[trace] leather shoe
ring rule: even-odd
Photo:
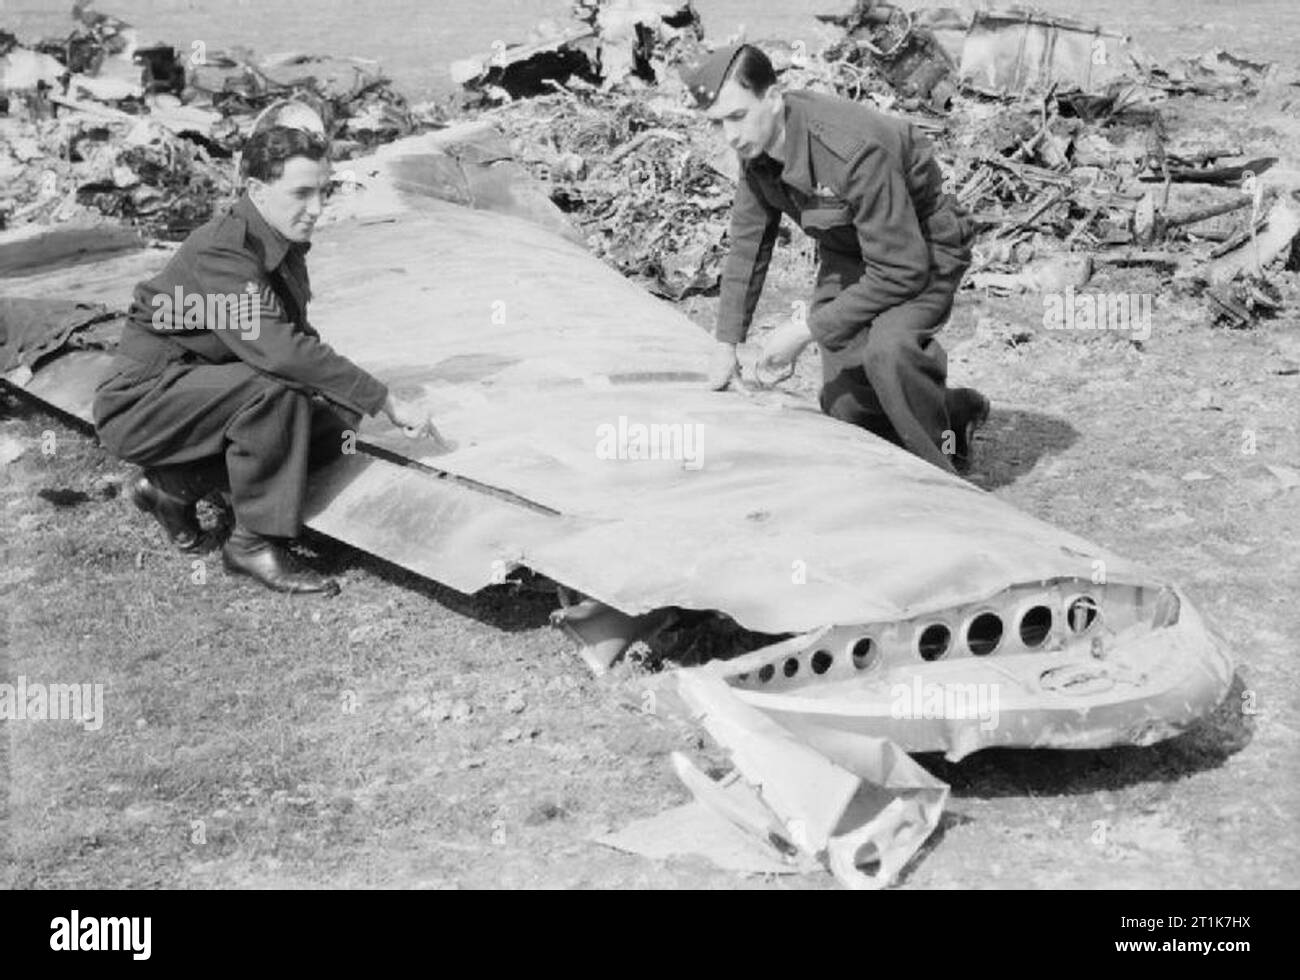
[[[951,391],[948,397],[949,416],[954,425],[956,441],[953,459],[954,467],[960,475],[970,472],[973,460],[974,435],[977,429],[987,422],[990,414],[990,403],[987,397],[972,388],[960,388]]]
[[[163,490],[146,470],[132,485],[130,495],[133,502],[142,512],[152,515],[160,524],[172,543],[185,552],[197,552],[201,541],[201,532],[196,513],[195,501],[185,499]]]
[[[287,549],[267,538],[237,527],[222,548],[223,563],[228,572],[250,576],[272,590],[290,593],[312,593],[336,595],[341,591],[337,581],[320,575],[303,567]]]

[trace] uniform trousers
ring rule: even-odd
[[[819,400],[824,413],[862,427],[951,472],[955,438],[951,426],[962,422],[950,418],[946,352],[934,336],[949,318],[956,292],[970,261],[968,225],[944,206],[927,223],[931,248],[931,267],[928,285],[914,298],[876,314],[843,349],[833,351],[819,344],[823,368],[823,385]],[[812,314],[862,277],[862,261],[824,248],[819,250],[820,265],[812,303]]]
[[[228,487],[238,525],[267,537],[296,537],[299,532],[309,471],[336,458],[343,449],[347,431],[354,430],[361,417],[329,404],[290,383],[260,373],[242,362],[215,364],[172,361],[156,373],[148,366],[119,355],[113,370],[98,389],[94,405],[95,424],[104,445],[119,458],[160,472],[162,489],[195,497],[207,490]]]

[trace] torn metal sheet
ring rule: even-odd
[[[975,11],[962,50],[958,77],[971,88],[1000,96],[1030,90],[1045,90],[1053,84],[1094,92],[1128,75],[1133,68],[1128,37],[1077,21],[1019,8]]]
[[[886,739],[862,738],[836,745],[816,745],[736,697],[734,690],[708,671],[681,671],[678,675],[679,691],[707,730],[728,753],[740,774],[755,790],[761,805],[727,806],[724,815],[754,835],[781,848],[789,847],[823,862],[842,884],[856,889],[880,888],[890,884],[937,826],[949,789]]]
[[[904,97],[931,100],[932,107],[938,111],[946,111],[954,90],[948,79],[954,73],[957,60],[922,18],[893,4],[876,0],[859,0],[852,11],[842,15],[822,15],[820,19],[839,25],[845,30],[845,39],[831,48],[827,54],[834,59],[848,57],[854,60],[861,55],[861,48],[869,52],[872,64],[886,79],[894,90]]]
[[[23,48],[15,47],[0,58],[0,92],[16,93],[37,89],[40,85],[55,89],[66,69],[60,62],[48,54]]]
[[[489,123],[467,123],[402,139],[380,146],[373,154],[338,163],[333,176],[338,187],[320,226],[340,221],[373,221],[420,210],[426,201],[439,200],[506,214],[531,221],[578,244],[582,237],[517,160],[503,134]]]
[[[546,81],[553,80],[563,85],[573,76],[593,82],[596,78],[596,51],[598,40],[595,30],[587,26],[574,26],[554,36],[512,46],[497,41],[492,51],[473,57],[453,61],[448,68],[453,82],[471,88],[496,86],[515,96],[538,94],[546,90]]]
[[[525,43],[507,46],[504,42],[494,42],[492,52],[451,62],[449,71],[453,81],[467,89],[485,91],[499,97],[535,96],[564,85],[601,83],[606,90],[633,77],[651,83],[662,77],[665,61],[684,40],[700,41],[704,33],[698,15],[689,3],[661,3],[649,0],[576,0],[571,13],[583,23],[558,30],[550,25],[540,25],[535,37]]]
[[[551,624],[562,628],[581,644],[580,654],[595,675],[602,677],[634,641],[645,638],[662,626],[669,611],[630,616],[593,599],[571,602],[566,590],[562,586],[559,591],[562,607],[551,614]]]
[[[952,762],[986,746],[1098,748],[1121,744],[1149,745],[1176,734],[1217,706],[1232,680],[1232,663],[1183,594],[1175,590],[1067,579],[1020,585],[986,601],[958,605],[944,611],[872,626],[830,628],[700,670],[726,680],[741,698],[824,752],[836,751],[866,739],[889,737],[908,751],[944,751]]]
[[[47,272],[58,264],[70,266],[100,260],[111,255],[137,251],[145,245],[138,231],[118,225],[98,222],[90,225],[76,223],[56,226],[30,225],[0,233],[0,277]]]
[[[1045,523],[863,431],[826,417],[810,402],[774,393],[716,393],[702,384],[712,339],[682,316],[571,243],[530,222],[429,199],[416,212],[373,223],[343,221],[318,231],[311,255],[313,323],[330,343],[405,395],[420,400],[454,448],[436,450],[408,440],[383,419],[367,419],[359,433],[368,454],[382,457],[354,499],[346,475],[331,485],[309,524],[350,544],[468,591],[501,579],[502,567],[526,567],[634,618],[667,607],[722,611],[750,631],[777,634],[830,630],[830,667],[811,645],[782,677],[809,687],[784,693],[729,677],[746,699],[777,716],[794,697],[793,727],[806,721],[849,718],[851,735],[888,733],[907,749],[942,749],[959,756],[984,744],[1090,746],[1165,738],[1210,708],[1227,689],[1232,665],[1183,597],[1177,622],[1156,626],[1152,612],[1168,581],[1094,544]],[[879,687],[851,705],[816,693],[825,681],[875,678],[854,665],[852,649],[865,636],[887,652],[889,669],[1002,686],[1005,723],[988,735],[975,717],[938,725],[933,719],[882,717]],[[136,278],[105,281],[128,266],[121,260],[21,281],[26,294],[78,299],[128,296]],[[488,502],[474,548],[461,555],[442,554],[460,511],[423,500],[414,488],[442,481]],[[1098,692],[1083,678],[1046,672],[1088,657],[1105,665],[1107,690]],[[45,381],[46,400],[85,404],[90,378],[76,391]],[[425,505],[447,516],[422,523]]]
[[[20,365],[31,366],[45,356],[62,348],[74,333],[84,331],[86,327],[112,317],[102,305],[63,301],[33,301],[0,296],[0,372],[8,372]]]
[[[31,396],[51,405],[69,416],[89,423],[96,385],[107,371],[113,356],[102,351],[69,353],[53,359],[33,374],[27,372],[28,380],[18,386]]]
[[[489,584],[504,582],[509,573],[523,564],[522,557],[550,539],[574,534],[579,522],[472,484],[406,464],[361,442],[358,454],[344,457],[313,474],[304,510],[307,525],[317,531],[365,550],[399,566],[470,594]],[[99,351],[67,353],[21,379],[9,376],[5,380],[69,417],[90,425],[94,388],[111,363],[111,355]]]
[[[1300,235],[1300,202],[1289,196],[1281,196],[1268,212],[1264,227],[1239,248],[1214,260],[1201,274],[1212,286],[1222,286],[1243,273],[1259,272],[1277,257],[1290,249],[1294,240]]]
[[[596,837],[596,843],[647,858],[661,860],[694,855],[705,858],[723,870],[753,874],[796,874],[813,872],[822,867],[812,857],[802,854],[785,840],[785,832],[754,790],[734,771],[716,782],[676,751],[671,756],[675,771],[695,797],[693,801],[632,823],[618,831]],[[770,824],[779,829],[779,843],[772,840]]]
[[[171,245],[147,248],[138,246],[111,251],[105,255],[81,255],[82,240],[74,235],[60,238],[57,249],[52,244],[47,263],[35,268],[24,263],[22,270],[7,275],[0,271],[0,296],[23,298],[44,298],[103,304],[113,311],[128,310],[136,282],[156,274],[165,264],[176,247]]]
[[[956,64],[955,77],[969,89],[1002,97],[1030,90],[1046,90],[1050,85],[1096,92],[1132,72],[1134,54],[1141,55],[1127,36],[1076,20],[1021,7],[968,11],[942,7],[906,10],[882,0],[856,0],[851,10],[818,18],[846,28],[850,40],[869,46],[887,78],[901,93],[927,97]]]

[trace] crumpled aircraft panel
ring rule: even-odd
[[[722,610],[753,630],[778,633],[898,617],[994,594],[1013,582],[1067,575],[1089,577],[1101,564],[1110,579],[1137,581],[1144,573],[1122,558],[1033,518],[856,428],[829,420],[808,403],[771,392],[760,396],[706,391],[700,371],[713,342],[680,314],[574,247],[530,225],[439,204],[444,214],[360,227],[328,229],[312,248],[315,324],[337,347],[427,405],[453,449],[409,441],[382,419],[363,423],[362,437],[426,465],[501,489],[585,522],[581,529],[520,558],[524,563],[630,614],[670,605]],[[601,459],[601,435],[617,434],[620,424],[676,428],[699,459]]]
[[[631,615],[670,606],[722,611],[752,630],[798,636],[726,667],[724,676],[740,697],[815,741],[887,735],[911,750],[946,749],[955,757],[990,744],[1092,746],[1165,737],[1210,709],[1227,689],[1232,664],[1182,596],[1160,577],[1075,535],[1048,525],[864,432],[821,415],[813,404],[775,392],[708,392],[701,373],[713,342],[685,318],[563,238],[515,218],[429,201],[416,212],[342,221],[319,230],[312,249],[313,322],[332,345],[430,409],[447,441],[410,440],[382,419],[365,420],[358,456],[342,460],[312,483],[309,526],[468,593],[523,565]],[[1017,721],[986,737],[978,724],[930,720],[918,694],[912,718],[892,712],[899,683],[953,689],[984,683],[1006,685],[1006,714]],[[127,300],[142,263],[163,257],[134,256],[21,281],[25,295]],[[85,418],[95,355],[71,354],[38,371],[28,390]],[[674,458],[630,458],[655,425]]]

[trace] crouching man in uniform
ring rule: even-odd
[[[419,406],[395,400],[385,385],[324,343],[305,315],[310,294],[305,257],[330,174],[325,145],[317,135],[275,125],[252,135],[241,159],[247,187],[232,207],[193,232],[158,276],[138,284],[116,359],[95,394],[94,419],[102,442],[114,454],[145,469],[132,488],[134,503],[159,521],[171,540],[184,550],[197,550],[200,540],[195,503],[214,489],[228,489],[235,517],[234,529],[222,549],[225,567],[281,592],[337,593],[338,584],[302,566],[280,541],[298,536],[308,470],[336,457],[362,416],[382,413],[409,433],[437,435],[431,422]]]
[[[738,373],[736,345],[744,341],[765,280],[782,213],[787,214],[818,242],[819,270],[809,316],[776,329],[766,342],[759,361],[769,369],[792,363],[814,339],[821,348],[824,377],[819,403],[826,414],[868,429],[947,471],[968,469],[973,430],[988,417],[989,402],[975,390],[946,388],[947,358],[934,336],[946,320],[970,257],[972,227],[954,201],[941,193],[942,177],[928,141],[909,124],[867,106],[830,95],[801,91],[781,92],[769,57],[752,45],[724,48],[683,70],[683,79],[698,105],[721,129],[742,163],[730,224],[730,250],[723,267],[711,387],[723,390]]]

